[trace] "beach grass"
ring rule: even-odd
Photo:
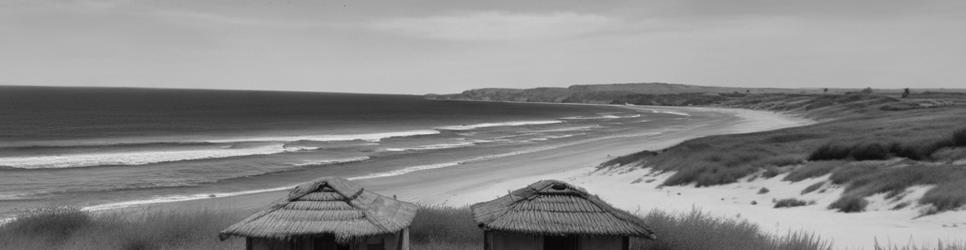
[[[711,136],[689,140],[664,150],[641,152],[600,164],[600,168],[646,168],[672,173],[661,185],[666,186],[692,185],[702,187],[734,183],[747,178],[770,178],[787,172],[782,180],[796,182],[828,175],[832,184],[842,186],[846,189],[834,209],[854,211],[861,211],[861,198],[884,192],[891,197],[917,185],[935,185],[919,203],[934,206],[937,212],[956,209],[966,205],[966,192],[955,189],[966,176],[966,168],[961,167],[966,157],[966,127],[961,123],[966,117],[966,96],[957,95],[955,100],[944,100],[944,103],[959,103],[945,106],[922,106],[917,103],[934,101],[938,97],[931,94],[915,95],[902,99],[886,96],[848,94],[844,95],[748,95],[724,106],[743,108],[795,112],[822,121],[808,126],[752,133]],[[820,186],[814,186],[808,192],[814,191]]]
[[[813,234],[805,232],[790,232],[784,235],[772,235],[762,232],[758,226],[746,221],[712,216],[697,210],[685,214],[675,215],[656,210],[651,212],[644,218],[647,223],[658,235],[656,240],[652,241],[637,239],[632,242],[631,249],[640,250],[708,249],[786,249],[807,250],[832,249],[831,243],[821,239]]]
[[[244,240],[236,237],[223,241],[217,239],[219,231],[255,211],[209,210],[186,212],[152,210],[129,213],[91,213],[72,208],[47,208],[23,214],[19,220],[0,226],[0,246],[8,250],[31,249],[107,249],[129,250],[142,249],[244,249]],[[830,244],[809,233],[797,232],[776,236],[764,233],[755,225],[745,221],[714,217],[699,211],[678,215],[653,210],[643,218],[658,235],[657,240],[634,239],[631,249],[640,250],[710,249],[815,249],[830,249]],[[476,225],[468,208],[453,208],[437,206],[422,206],[413,222],[411,228],[412,249],[482,249],[482,232]]]

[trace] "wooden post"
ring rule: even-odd
[[[400,250],[409,250],[410,248],[410,241],[409,228],[404,228],[402,231],[402,236],[400,242],[402,242],[402,246],[401,246]]]
[[[491,250],[491,236],[489,231],[484,231],[484,250]]]

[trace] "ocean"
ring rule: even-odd
[[[463,163],[521,154],[611,136],[651,133],[656,129],[699,119],[688,114],[621,106],[478,102],[429,101],[420,96],[328,93],[160,89],[22,87],[0,87],[0,214],[22,208],[54,203],[88,206],[101,204],[212,197],[282,188],[321,176],[334,175],[355,179],[380,178],[459,165]]]

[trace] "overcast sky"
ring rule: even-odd
[[[219,1],[181,0],[0,0],[0,84],[21,85],[95,86],[289,90],[382,93],[450,93],[472,88],[558,86],[591,83],[641,82],[670,82],[707,85],[760,87],[966,87],[966,0],[742,0],[534,1],[530,0],[418,1],[231,0]]]

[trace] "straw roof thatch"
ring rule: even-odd
[[[353,238],[392,233],[397,232],[409,226],[415,215],[417,208],[414,204],[400,201],[371,192],[343,178],[325,177],[295,187],[285,199],[275,203],[265,210],[252,215],[229,227],[219,234],[222,239],[233,236],[286,239],[298,236],[310,236],[333,235],[338,242],[346,242]]]
[[[513,191],[506,195],[491,201],[475,204],[471,206],[475,221],[485,230],[490,230],[543,235],[581,234],[586,235],[632,236],[649,238],[654,239],[654,233],[644,225],[643,220],[639,217],[611,206],[603,201],[598,196],[588,194],[585,190],[561,181],[553,180],[542,180],[526,187]]]

